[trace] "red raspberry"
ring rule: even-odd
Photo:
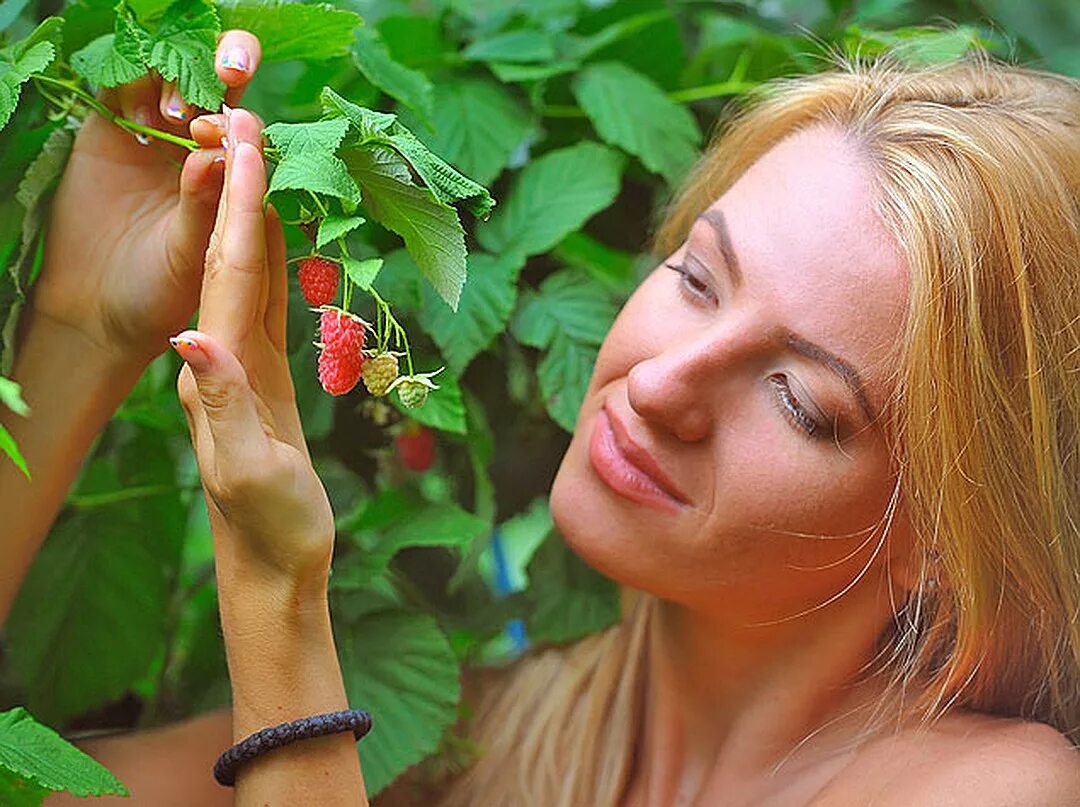
[[[318,307],[331,304],[336,296],[339,283],[339,268],[335,262],[321,257],[311,257],[300,262],[298,274],[299,282],[304,298],[310,305]]]
[[[364,359],[362,351],[364,342],[365,327],[361,319],[339,309],[330,308],[322,311],[320,318],[320,337],[322,348],[318,362],[319,379],[325,391],[333,395],[343,395],[352,390],[360,380]]]
[[[433,463],[435,455],[435,438],[432,430],[411,420],[395,439],[397,451],[403,465],[408,469],[419,472],[425,471],[430,468]]]

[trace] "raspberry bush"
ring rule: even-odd
[[[339,519],[330,602],[350,701],[371,709],[379,726],[412,725],[415,731],[360,745],[369,794],[378,792],[413,763],[463,746],[449,733],[459,713],[459,665],[504,662],[520,650],[504,625],[521,618],[532,641],[569,641],[617,617],[615,592],[554,540],[545,496],[572,427],[598,348],[619,305],[655,259],[644,255],[649,217],[682,178],[729,101],[774,76],[824,68],[823,48],[875,51],[904,42],[912,59],[950,59],[978,40],[1001,53],[1043,57],[1053,69],[1080,74],[1068,44],[1080,38],[1080,16],[1066,0],[1048,0],[1055,13],[1032,16],[1021,3],[900,0],[739,3],[596,2],[344,0],[337,5],[225,0],[107,0],[20,0],[0,5],[0,406],[31,418],[9,379],[18,317],[41,264],[45,211],[81,120],[101,107],[93,92],[155,71],[177,81],[188,101],[215,110],[224,96],[210,63],[217,31],[240,26],[260,35],[265,60],[243,101],[266,119],[266,154],[272,170],[268,196],[282,215],[292,257],[289,354],[306,437]],[[174,385],[179,359],[166,353],[149,368],[100,440],[28,578],[5,628],[0,674],[0,710],[24,703],[38,719],[57,728],[155,726],[228,703],[229,688],[217,620],[209,525]],[[116,793],[119,784],[74,755],[62,760],[69,777],[43,784],[38,771],[0,754],[0,790],[36,804],[47,789]],[[0,714],[0,747],[46,729],[13,708]],[[191,142],[117,117],[114,124],[158,147],[162,140],[190,148]],[[962,23],[949,31],[915,27],[933,14]],[[0,451],[20,463],[18,448],[0,425]]]

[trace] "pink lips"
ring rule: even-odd
[[[687,499],[670,480],[650,454],[631,439],[623,424],[605,406],[597,415],[590,441],[590,461],[599,476],[615,491],[632,500],[661,509],[678,512],[688,503]]]

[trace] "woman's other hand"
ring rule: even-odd
[[[191,124],[197,111],[186,105],[173,84],[151,75],[103,93],[102,100],[116,113],[140,123],[186,136],[188,132],[205,147],[196,153],[155,140],[145,144],[95,113],[89,117],[77,136],[71,157],[52,205],[43,269],[32,299],[32,313],[70,327],[114,358],[144,363],[165,349],[167,337],[187,325],[197,303],[207,240],[213,226],[222,180],[220,138],[211,141],[213,127]],[[228,87],[225,103],[235,103],[252,77],[262,54],[257,38],[245,31],[228,31],[220,37],[215,60],[216,72]]]
[[[171,341],[187,363],[178,380],[180,398],[187,413],[214,529],[219,575],[291,591],[325,591],[334,537],[334,522],[326,494],[312,466],[303,436],[286,354],[287,277],[284,235],[276,212],[262,209],[266,183],[258,119],[239,108],[227,117],[229,144],[224,188],[207,254],[198,331],[185,331]]]

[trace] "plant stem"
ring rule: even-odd
[[[186,490],[195,490],[195,487],[170,485],[149,485],[95,494],[73,495],[67,499],[67,504],[75,507],[84,509],[105,506],[120,502],[149,497]]]

